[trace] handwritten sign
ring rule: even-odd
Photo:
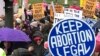
[[[60,21],[64,19],[64,13],[55,13],[54,18],[54,23],[53,21],[54,25],[58,23]]]
[[[83,15],[89,17],[93,17],[93,16],[95,13],[96,4],[96,0],[86,0],[86,1],[83,8]]]
[[[44,16],[44,8],[42,3],[35,3],[37,4],[33,4],[33,17],[35,20],[39,20],[43,18]]]
[[[63,6],[61,5],[57,5],[59,4],[55,5],[55,9],[56,13],[63,13],[64,9],[63,11]]]
[[[63,13],[64,10],[62,5],[56,4],[58,5],[54,5],[55,11],[57,13]],[[50,6],[50,19],[53,23],[54,21],[54,13],[53,8],[54,7]]]
[[[73,18],[78,19],[82,19],[82,11],[80,10],[73,9],[69,8],[65,8],[64,11],[64,17],[67,19],[72,19]]]

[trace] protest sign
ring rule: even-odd
[[[63,6],[58,4],[56,5],[55,6],[55,12],[58,13],[63,13],[64,9],[63,11]]]
[[[82,11],[80,10],[73,9],[69,8],[65,8],[64,11],[64,16],[66,19],[73,18],[78,19],[82,19]]]
[[[91,56],[95,48],[95,38],[94,33],[92,29],[88,24],[81,20],[75,19],[65,19],[67,20],[63,20],[58,23],[52,27],[52,28],[49,34],[48,39],[49,49],[52,55],[55,56]]]
[[[63,11],[63,6],[58,4],[54,5],[52,2],[52,5],[50,7],[50,19],[53,23],[54,19],[54,14],[57,13],[63,13],[64,9]]]
[[[64,11],[64,13],[55,13],[54,16],[54,22],[53,20],[54,25],[59,21],[65,19],[72,19],[73,18],[78,19],[82,19],[82,11],[80,10],[73,9],[69,8],[65,8]]]
[[[80,0],[80,7],[83,7],[86,0]]]
[[[44,16],[44,8],[42,3],[37,3],[32,5],[33,7],[33,17],[35,20],[39,20],[43,18]]]
[[[85,18],[87,19],[83,19],[86,23],[90,25],[90,28],[91,26],[93,30],[96,31],[96,27],[93,26],[96,24],[97,20],[90,18]]]
[[[92,27],[94,26],[94,24],[98,21],[92,18],[87,18],[82,20],[84,20],[84,21]]]
[[[89,17],[93,17],[94,13],[95,15],[96,4],[96,0],[86,0],[86,1],[83,8],[83,15]]]
[[[64,14],[62,13],[55,13],[54,17],[54,21],[53,24],[56,25],[54,24],[59,23],[57,22],[64,19]]]

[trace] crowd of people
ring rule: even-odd
[[[45,17],[42,19],[38,21],[34,20],[33,18],[34,18],[32,14],[32,8],[30,4],[29,6],[26,10],[26,8],[24,8],[25,17],[24,19],[26,20],[21,19],[23,18],[23,15],[19,16],[18,11],[16,12],[18,13],[14,13],[13,20],[14,20],[13,23],[13,27],[14,25],[13,29],[21,30],[22,31],[28,35],[31,40],[31,42],[14,42],[2,41],[0,44],[0,48],[1,48],[6,52],[4,53],[8,56],[12,55],[10,56],[51,56],[51,54],[49,53],[47,40],[49,32],[52,26],[52,22],[50,22],[50,18],[48,14],[49,14],[49,12],[47,9],[45,12]],[[1,28],[4,27],[5,23],[5,17],[3,16],[1,17],[0,18],[0,24],[1,22],[0,26]],[[19,9],[20,8],[16,9],[19,10]]]
[[[50,52],[49,51],[48,47],[48,43],[47,41],[49,32],[53,25],[52,25],[53,23],[51,19],[50,21],[51,16],[50,18],[50,9],[49,5],[51,4],[46,4],[44,8],[45,8],[45,12],[43,13],[45,13],[45,17],[40,20],[38,20],[38,21],[34,19],[32,12],[33,12],[32,10],[32,8],[33,10],[32,5],[29,5],[27,9],[25,7],[24,10],[25,16],[25,20],[23,20],[23,15],[19,16],[17,11],[17,13],[14,13],[14,19],[13,23],[14,27],[12,28],[23,31],[24,32],[28,35],[31,40],[31,42],[8,42],[4,41],[0,43],[0,48],[1,48],[6,52],[4,53],[8,56],[52,56]],[[1,17],[0,18],[0,27],[3,27],[5,23],[4,24],[5,17],[3,16]],[[100,18],[100,9],[98,10],[97,8],[96,13],[96,17]],[[79,10],[81,9],[77,4],[76,8],[75,6],[69,6],[70,8],[74,8],[75,10],[75,8]]]

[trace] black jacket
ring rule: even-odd
[[[36,56],[44,56],[44,47],[41,45],[35,45],[34,48],[35,48],[34,53],[35,51]]]

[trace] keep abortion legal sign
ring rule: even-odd
[[[58,23],[55,25],[54,25],[49,34],[48,39],[49,45],[49,49],[52,55],[55,56],[91,56],[95,48],[95,38],[94,33],[92,29],[88,24],[81,20],[77,19],[65,19],[67,20],[63,20]]]

